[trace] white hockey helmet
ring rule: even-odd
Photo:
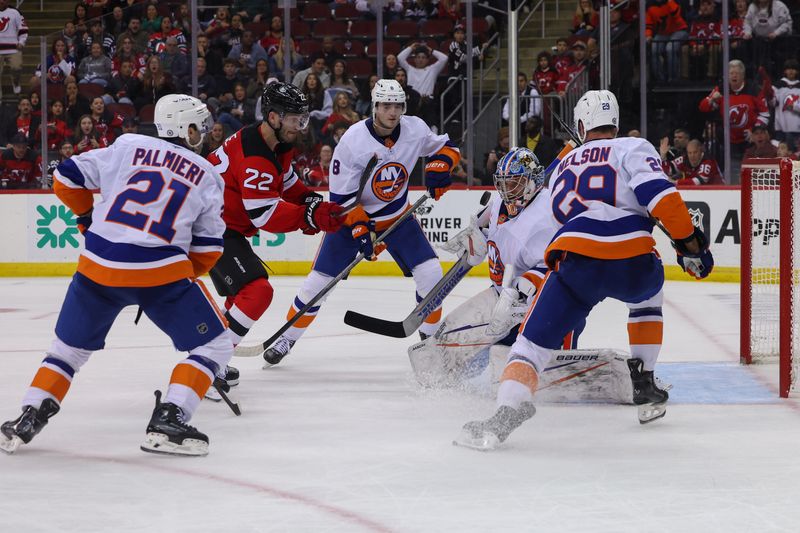
[[[373,105],[373,111],[372,116],[375,120],[375,104],[380,102],[389,103],[399,103],[403,104],[403,115],[406,111],[406,94],[399,82],[391,79],[379,79],[376,83],[371,92],[371,98]]]
[[[619,108],[617,100],[615,96],[611,91],[605,90],[592,90],[586,92],[577,103],[574,109],[574,124],[575,130],[581,142],[585,141],[586,133],[598,127],[607,126],[619,127]]]
[[[159,137],[166,138],[178,137],[184,139],[193,149],[202,143],[205,133],[209,132],[213,125],[213,118],[206,105],[198,99],[188,95],[176,94],[162,96],[155,105],[154,114],[154,121]],[[200,133],[200,141],[193,144],[190,139],[189,132],[189,125],[194,125]]]

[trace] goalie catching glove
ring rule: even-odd
[[[676,240],[672,242],[677,254],[677,262],[684,271],[698,280],[705,278],[710,274],[714,266],[714,261],[713,256],[709,248],[708,240],[703,231],[695,227],[693,234],[686,239]],[[690,252],[687,245],[693,241],[695,239],[700,252],[694,253]]]
[[[477,217],[472,215],[469,226],[452,237],[444,244],[440,246],[441,249],[459,257],[466,253],[469,255],[467,261],[470,266],[476,266],[484,261],[488,251],[487,239],[477,224]]]
[[[537,290],[536,286],[526,277],[520,276],[512,281],[511,286],[503,288],[496,303],[489,322],[485,330],[487,336],[498,336],[507,334],[509,330],[523,321]]]

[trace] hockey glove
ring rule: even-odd
[[[340,205],[332,202],[326,202],[317,197],[310,196],[305,199],[306,207],[304,217],[308,227],[312,231],[304,230],[304,233],[311,234],[321,231],[328,232],[336,232],[341,228],[344,222],[343,209]]]
[[[80,233],[84,235],[91,225],[92,221],[92,215],[93,209],[88,210],[90,211],[76,217],[76,221],[77,227]]]
[[[469,226],[452,237],[444,244],[440,246],[441,249],[460,257],[466,252],[469,256],[467,261],[471,266],[475,266],[483,262],[486,257],[488,250],[488,245],[486,237],[482,231],[478,226],[477,217],[472,215]]]
[[[714,264],[713,256],[709,248],[708,241],[704,233],[699,228],[695,228],[693,235],[685,239],[679,240],[673,242],[677,255],[677,262],[684,271],[698,280],[705,278],[712,272]],[[698,253],[693,253],[688,250],[687,243],[695,239],[700,250]]]
[[[429,193],[432,198],[438,201],[452,184],[450,164],[446,161],[438,156],[434,155],[428,162],[425,167],[425,183]]]

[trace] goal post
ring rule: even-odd
[[[746,364],[761,362],[779,362],[779,391],[781,397],[788,397],[789,393],[800,389],[800,332],[797,322],[800,317],[800,211],[800,162],[785,159],[747,159],[742,164],[742,223],[741,260],[741,363]]]

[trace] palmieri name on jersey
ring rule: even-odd
[[[164,167],[197,186],[206,173],[200,166],[172,150],[167,150],[153,149],[137,148],[134,153],[131,163],[132,166],[146,166],[158,168]]]

